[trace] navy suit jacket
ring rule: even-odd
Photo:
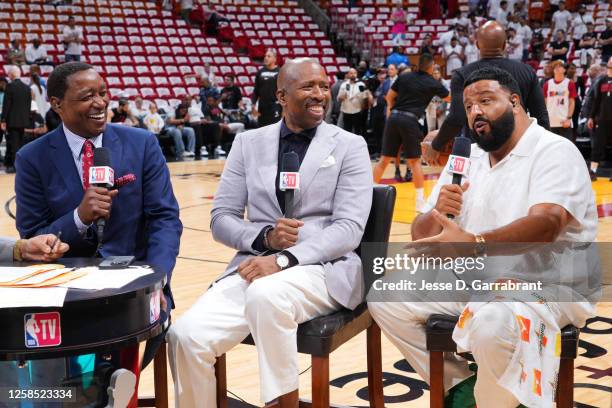
[[[108,124],[103,137],[103,146],[110,151],[111,162],[116,178],[132,172],[136,177],[136,181],[122,187],[113,201],[110,218],[106,224],[101,252],[103,256],[133,255],[138,260],[143,261],[165,272],[169,281],[178,255],[182,224],[179,218],[179,208],[171,186],[169,172],[165,160],[155,136],[149,132],[120,125]],[[21,236],[27,238],[41,234],[62,232],[62,240],[70,245],[69,257],[88,257],[95,253],[97,242],[96,234],[92,226],[83,237],[77,230],[73,216],[74,209],[78,207],[84,195],[84,190],[62,126],[26,145],[18,151],[15,162],[17,171],[15,183],[17,210],[17,228]]]

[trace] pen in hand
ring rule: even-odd
[[[53,252],[56,246],[60,241],[61,235],[62,235],[62,231],[59,231],[51,247],[51,252]]]

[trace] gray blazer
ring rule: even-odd
[[[302,265],[320,264],[324,266],[328,291],[335,300],[347,308],[353,309],[363,301],[364,292],[361,260],[354,251],[360,243],[370,211],[373,185],[372,170],[366,144],[363,138],[323,122],[318,128],[300,168],[300,187],[295,196],[295,216],[305,223],[300,229],[297,244],[289,249]],[[279,123],[242,133],[237,136],[227,159],[211,212],[211,228],[214,239],[238,251],[220,278],[232,273],[245,258],[257,253],[252,249],[252,244],[264,226],[274,225],[277,219],[283,217],[275,192],[275,181],[277,173],[280,127]],[[245,208],[248,215],[244,219]]]
[[[12,238],[0,237],[0,262],[13,262],[13,249],[15,244],[17,240]]]

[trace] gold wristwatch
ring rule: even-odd
[[[18,239],[15,243],[13,247],[13,260],[19,262],[23,261],[23,258],[21,250],[21,245],[26,241],[22,239]]]
[[[474,256],[477,257],[486,257],[486,242],[484,238],[481,234],[474,234],[474,236],[476,243],[474,252]]]

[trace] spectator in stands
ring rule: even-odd
[[[49,109],[46,114],[45,117],[45,122],[49,132],[53,131],[55,129],[61,125],[61,118],[54,109]]]
[[[538,61],[542,61],[544,54],[545,46],[546,48],[545,39],[541,27],[540,21],[535,21],[532,23],[533,27],[533,32],[532,39],[530,45],[531,55],[531,59]]]
[[[576,49],[577,49],[585,33],[587,33],[587,23],[593,25],[594,23],[592,16],[586,14],[586,6],[581,3],[578,9],[578,13],[573,20],[572,27],[572,36],[574,43]]]
[[[460,10],[457,10],[453,19],[451,19],[452,23],[460,26],[467,29],[470,23],[470,20],[467,13]]]
[[[519,1],[514,4],[513,11],[512,15],[516,16],[519,21],[522,20],[526,20],[529,18],[528,11],[524,2],[523,1]]]
[[[468,37],[466,28],[462,26],[458,26],[457,31],[457,37],[459,44],[463,47],[465,47],[469,42],[469,37]]]
[[[518,21],[520,21],[520,26],[517,31],[517,35],[521,37],[523,42],[523,61],[527,61],[529,57],[529,50],[533,34],[532,30],[529,25],[527,19],[522,18]]]
[[[133,115],[130,109],[128,100],[124,98],[120,98],[118,102],[118,106],[110,110],[108,115],[107,122],[112,123],[119,123],[123,124],[127,126],[133,126],[138,123],[137,119]]]
[[[226,76],[226,86],[222,89],[221,94],[220,101],[222,104],[224,110],[238,110],[238,105],[242,98],[242,93],[239,87],[235,85],[235,76],[231,74]]]
[[[608,17],[606,21],[606,30],[600,35],[599,42],[602,52],[602,61],[608,61],[612,55],[612,17]]]
[[[26,57],[24,52],[21,46],[20,41],[17,37],[10,41],[10,45],[7,50],[5,59],[7,64],[12,65],[18,65],[16,66],[22,65],[26,63]]]
[[[21,72],[20,67],[14,66],[8,66],[7,73],[10,82],[6,87],[0,119],[2,130],[6,132],[6,152],[4,160],[7,173],[15,173],[14,161],[17,151],[21,148],[24,138],[24,129],[29,126],[30,122],[29,118],[31,108],[32,96],[30,88],[20,80]]]
[[[434,55],[435,53],[435,48],[432,43],[432,36],[428,33],[423,37],[421,45],[419,49],[419,54],[423,54],[428,53],[426,54]],[[390,66],[389,63],[388,66]],[[390,64],[393,65],[395,64]]]
[[[192,127],[195,133],[195,159],[200,160],[202,156],[209,158],[208,146],[212,144],[214,150],[211,152],[210,156],[218,158],[227,154],[221,147],[222,135],[219,124],[206,117],[205,113],[201,109],[199,104],[195,103],[190,96],[185,96],[182,103],[189,107],[188,111],[189,119],[189,126]],[[206,102],[206,109],[209,109],[209,104],[218,100],[213,96],[209,96]]]
[[[221,96],[218,89],[212,85],[208,77],[203,75],[200,79],[200,89],[199,96],[201,104],[201,108],[202,112],[206,110],[206,103],[209,96],[211,96],[217,99]]]
[[[2,112],[2,108],[4,100],[5,93],[8,82],[7,78],[4,76],[0,76],[0,112]],[[1,128],[0,129],[0,143],[1,143],[4,136],[5,130]],[[0,160],[2,159],[0,155]]]
[[[500,3],[500,7],[495,16],[494,16],[497,21],[505,27],[507,27],[509,20],[508,22],[508,17],[510,13],[509,6],[508,8],[508,3],[506,0],[502,0]]]
[[[366,82],[370,79],[373,75],[369,68],[369,64],[365,60],[361,60],[358,64],[357,69],[357,78],[365,83]]]
[[[545,83],[543,91],[550,121],[550,130],[555,133],[568,139],[573,141],[572,121],[575,105],[575,99],[577,95],[575,84],[565,76],[566,71],[565,62],[558,60],[551,62],[553,73],[553,77]]]
[[[555,40],[548,45],[548,51],[551,55],[551,60],[561,60],[566,62],[569,49],[570,45],[565,36],[565,32],[561,29],[556,31]]]
[[[145,115],[143,119],[143,123],[146,129],[158,137],[162,131],[165,125],[165,123],[158,111],[157,105],[152,100],[149,104],[148,111]]]
[[[362,135],[361,121],[361,117],[363,109],[364,101],[368,99],[368,92],[364,83],[357,78],[357,70],[354,68],[350,68],[346,76],[346,79],[340,87],[337,99],[341,102],[341,109],[343,120],[343,128],[346,130],[355,134]]]
[[[594,31],[594,27],[593,23],[588,22],[586,25],[586,31],[583,35],[576,49],[575,55],[579,57],[580,66],[584,68],[591,66],[596,56],[595,48],[597,41],[597,35]]]
[[[342,127],[341,109],[340,111],[341,104],[338,100],[338,95],[341,87],[344,81],[345,76],[344,72],[340,71],[336,73],[336,80],[331,88],[331,107],[327,111],[326,118],[326,122],[332,124]]]
[[[465,46],[464,50],[465,60],[465,64],[469,64],[474,62],[478,60],[480,58],[480,54],[478,48],[476,44],[475,36],[471,35],[469,38],[469,43]]]
[[[215,67],[210,65],[210,61],[205,61],[204,66],[200,73],[200,77],[204,76],[208,78],[209,81],[211,86],[215,87],[215,88],[219,86],[220,81],[215,72]]]
[[[510,14],[508,18],[509,22],[507,26],[507,30],[509,28],[513,28],[518,35],[519,31],[519,30],[521,26],[520,23],[520,19],[518,15],[514,14]]]
[[[570,27],[572,20],[572,16],[570,12],[565,9],[565,2],[562,0],[559,3],[559,10],[555,11],[552,16],[552,34],[555,35],[560,29],[565,33],[567,33]]]
[[[463,47],[459,43],[457,38],[453,37],[449,45],[446,45],[443,49],[443,56],[446,61],[446,74],[449,78],[455,70],[462,67],[464,58],[463,51]]]
[[[398,66],[403,63],[403,64],[407,64],[409,63],[409,59],[408,58],[404,53],[404,48],[400,46],[396,46],[398,47],[393,47],[393,51],[392,52],[386,59],[386,63],[387,67],[392,64]]]
[[[29,126],[24,129],[24,145],[32,141],[38,137],[47,133],[48,131],[45,121],[43,117],[38,110],[38,106],[33,100],[31,106],[30,118],[30,122]]]
[[[550,8],[550,13],[553,14],[557,11],[559,10],[559,6],[560,0],[549,0]]]
[[[506,49],[507,53],[509,59],[512,59],[518,61],[522,61],[523,57],[523,39],[516,34],[516,30],[513,28],[509,28],[505,31],[507,31],[507,45]]]
[[[184,157],[191,157],[196,156],[194,152],[196,141],[195,132],[192,127],[186,126],[190,123],[190,119],[188,113],[189,106],[184,103],[180,103],[174,111],[170,110],[166,120],[168,135],[173,139],[175,158],[178,161],[182,161]],[[185,146],[183,138],[187,139],[187,146]]]
[[[32,65],[30,64],[45,65],[49,65],[54,66],[53,62],[49,60],[45,46],[41,44],[40,38],[36,37],[32,41],[32,43],[26,47],[25,54],[26,63]]]
[[[605,151],[608,137],[612,134],[612,57],[607,60],[607,74],[599,77],[591,86],[592,98],[587,114],[588,120],[587,125],[589,129],[593,129],[591,163],[592,178],[596,174],[599,162],[605,158]]]
[[[233,139],[234,136],[244,131],[245,127],[244,123],[238,122],[232,122],[230,119],[230,115],[222,109],[220,107],[217,100],[209,96],[207,103],[207,109],[204,113],[205,118],[218,124],[222,133],[221,140],[226,140]],[[219,144],[215,150],[215,154],[218,156],[222,156],[226,154]]]
[[[253,116],[258,118],[258,126],[260,127],[275,123],[281,119],[281,115],[282,109],[277,100],[276,94],[277,88],[277,79],[279,71],[277,64],[277,58],[276,51],[272,49],[267,49],[264,59],[264,66],[257,72],[254,82],[254,87],[251,99],[253,106]]]
[[[442,50],[445,46],[450,44],[452,39],[458,37],[458,27],[460,26],[454,25],[450,25],[450,27],[449,31],[445,32],[441,35],[439,35],[438,40],[438,44]]]
[[[483,23],[484,23],[485,19],[477,15],[473,12],[472,12],[468,15],[469,21],[469,23],[467,28],[468,30],[468,35],[475,35],[478,30]]]
[[[499,13],[501,6],[501,0],[488,0],[487,9],[487,16],[491,19],[496,19]]]
[[[82,50],[83,35],[83,31],[81,27],[76,27],[76,21],[74,16],[70,16],[68,21],[68,25],[64,27],[63,32],[63,41],[65,48],[65,62],[74,61],[80,61]]]
[[[193,9],[193,0],[180,0],[180,14],[184,21],[190,26],[191,22],[189,16],[191,13]]]
[[[50,105],[47,99],[46,86],[43,86],[40,76],[36,73],[31,73],[31,81],[30,88],[32,92],[32,100],[36,103],[37,107],[37,112],[42,116],[46,115],[47,111],[50,109]]]
[[[134,100],[134,107],[130,110],[133,116],[137,123],[134,125],[140,127],[145,127],[143,122],[144,118],[148,113],[147,109],[145,109],[143,100],[141,96],[137,95]]]
[[[394,23],[391,30],[392,36],[392,40],[394,44],[399,44],[404,37],[406,32],[406,22],[407,18],[406,13],[403,8],[401,2],[396,4],[396,5],[391,15],[391,18]]]

